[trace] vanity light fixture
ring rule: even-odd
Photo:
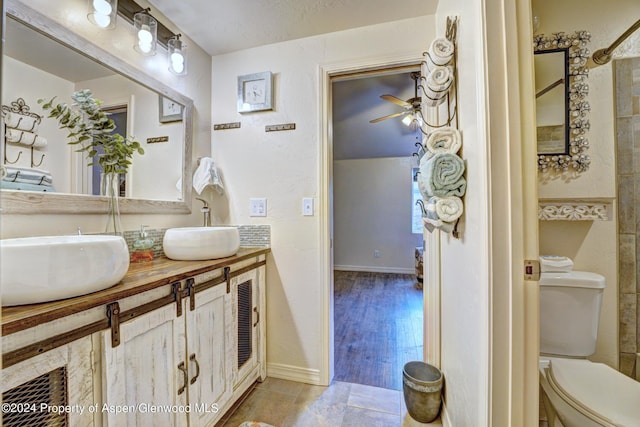
[[[135,14],[133,18],[136,37],[134,48],[136,51],[146,56],[151,56],[156,54],[157,36],[157,21],[149,13],[150,9],[146,9]]]
[[[169,71],[177,75],[184,75],[187,73],[186,66],[187,66],[186,59],[186,47],[184,43],[180,40],[181,34],[178,34],[168,40],[167,46],[169,66]]]
[[[117,0],[88,0],[89,10],[87,17],[93,24],[103,29],[115,29],[117,12]]]

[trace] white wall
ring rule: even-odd
[[[72,93],[74,89],[73,83],[6,56],[3,58],[2,81],[2,105],[8,105],[19,98],[23,99],[33,113],[44,115],[37,99],[43,99],[47,100],[62,93]],[[70,192],[71,182],[69,171],[71,159],[72,148],[66,144],[66,132],[59,129],[55,121],[44,119],[38,127],[36,134],[47,139],[47,146],[34,152],[34,162],[38,163],[43,153],[45,155],[43,163],[37,168],[48,171],[52,174],[54,188],[59,192]],[[14,166],[31,168],[30,148],[19,145],[9,144],[6,149],[8,161],[14,161],[21,151],[20,159]]]
[[[613,367],[618,367],[617,239],[615,161],[614,95],[612,65],[611,63],[591,69],[588,79],[591,110],[588,116],[591,126],[587,136],[590,142],[589,154],[592,162],[589,171],[570,181],[555,179],[546,180],[541,177],[539,187],[539,198],[602,198],[613,199],[612,221],[595,221],[588,223],[551,223],[540,221],[540,252],[565,255],[573,257],[576,270],[593,271],[605,275],[607,286],[604,295],[599,330],[597,349],[591,359],[606,363]],[[532,5],[540,19],[539,33],[548,34],[559,31],[570,32],[581,30],[589,31],[592,37],[588,47],[591,52],[607,47],[631,25],[640,15],[640,3],[634,0],[592,1],[587,7],[579,0],[559,2],[551,0],[533,0]]]
[[[184,126],[182,122],[159,123],[158,108],[159,98],[158,94],[122,76],[112,76],[83,82],[79,82],[76,86],[76,90],[89,88],[97,99],[103,100],[103,106],[119,105],[133,103],[129,107],[129,136],[135,137],[145,151],[144,155],[135,154],[133,164],[128,173],[130,182],[130,193],[129,197],[156,200],[181,200],[181,192],[176,188],[176,184],[182,176],[182,167]],[[146,138],[164,136],[169,138],[169,142],[147,144]]]
[[[372,159],[340,160],[334,162],[334,264],[336,269],[359,271],[366,271],[415,274],[415,246],[422,246],[422,234],[411,234],[412,194],[412,168],[415,162],[412,158],[376,158]],[[379,250],[379,259],[374,256],[374,250]]]
[[[213,132],[212,155],[222,169],[230,205],[228,211],[214,210],[214,216],[230,223],[270,224],[272,235],[272,257],[267,270],[268,338],[268,366],[270,375],[288,373],[296,377],[318,382],[323,373],[324,331],[322,305],[326,284],[322,282],[320,235],[321,219],[317,214],[326,207],[320,204],[321,135],[325,124],[321,122],[320,99],[321,67],[348,67],[355,62],[373,64],[387,63],[395,58],[414,58],[419,60],[433,37],[434,23],[432,15],[286,42],[213,57],[212,91],[214,123],[241,121],[241,129]],[[274,73],[275,111],[239,115],[236,110],[237,76],[268,70]],[[249,197],[267,197],[267,218],[248,217]],[[302,197],[313,197],[316,202],[316,217],[302,217],[301,207]],[[296,122],[296,130],[265,133],[264,125]]]
[[[196,157],[210,155],[211,115],[211,57],[188,38],[182,38],[188,46],[188,74],[184,76],[174,76],[167,71],[164,49],[159,46],[157,55],[153,57],[143,57],[131,48],[134,34],[132,26],[119,18],[116,30],[102,31],[90,24],[86,17],[86,0],[64,0],[53,2],[46,0],[24,0],[23,3],[37,10],[134,66],[150,74],[155,78],[194,100],[193,157],[192,162],[195,166]],[[2,214],[0,221],[0,237],[5,238],[38,235],[66,234],[75,232],[79,226],[87,233],[104,231],[104,215],[34,215],[14,215]],[[194,209],[192,214],[174,215],[122,215],[123,229],[130,230],[139,228],[140,224],[147,224],[152,228],[157,228],[188,225],[196,225],[201,223],[201,215],[198,209]],[[179,32],[169,20],[154,10],[154,15],[173,31]],[[139,4],[145,8],[148,4],[141,0]],[[206,192],[205,197],[211,198],[211,193]]]

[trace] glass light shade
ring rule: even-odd
[[[103,29],[112,29],[116,27],[117,7],[117,0],[88,0],[88,7],[89,9],[87,17],[90,22]]]
[[[139,12],[134,15],[134,25],[136,36],[136,38],[133,46],[136,51],[144,55],[150,56],[156,54],[157,38],[157,21],[152,16],[145,12]]]
[[[187,73],[186,51],[186,47],[183,42],[179,39],[179,35],[168,40],[167,49],[168,49],[168,53],[169,71],[177,75],[183,75]]]
[[[408,114],[402,119],[402,123],[407,126],[410,126],[415,119],[414,115],[412,114]]]

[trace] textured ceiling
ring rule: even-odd
[[[171,20],[184,33],[212,56],[253,47],[326,33],[410,18],[416,16],[434,14],[438,0],[405,0],[399,1],[377,0],[182,0],[149,0],[150,4]]]

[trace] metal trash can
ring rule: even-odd
[[[403,389],[405,402],[409,415],[415,420],[422,423],[428,423],[436,419],[439,413],[441,404],[441,394],[443,382],[443,376],[441,371],[437,368],[427,363],[420,361],[412,361],[405,364],[403,370]]]

